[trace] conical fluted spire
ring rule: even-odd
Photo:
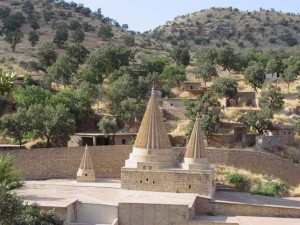
[[[197,158],[207,158],[207,155],[204,143],[204,137],[203,132],[201,126],[200,120],[197,118],[194,125],[193,130],[190,137],[187,147],[185,155],[185,158],[192,158],[196,159]]]
[[[82,160],[81,159],[81,163],[79,169],[85,170],[89,170],[94,169],[92,161],[89,153],[89,148],[88,150],[87,144],[85,150]]]
[[[171,144],[163,123],[163,119],[156,99],[154,89],[152,89],[152,91],[151,96],[146,109],[142,122],[134,145],[135,148],[154,149],[167,149],[171,148]]]

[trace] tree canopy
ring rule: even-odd
[[[213,86],[212,84],[211,89],[216,96],[220,97],[224,97],[231,98],[235,96],[237,92],[237,90],[238,84],[236,80],[232,78],[218,78],[218,79],[214,81]]]

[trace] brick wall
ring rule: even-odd
[[[267,153],[255,151],[242,150],[234,149],[207,149],[209,162],[213,164],[218,164],[222,165],[231,166],[237,168],[248,170],[254,173],[272,175],[279,178],[288,183],[297,187],[300,183],[300,166],[294,163],[280,157]],[[185,148],[174,148],[175,153],[178,159],[179,160],[183,159]]]
[[[24,150],[11,150],[1,151],[0,154],[6,154],[8,153],[14,157],[14,165],[23,172],[25,178],[30,179],[66,178],[69,177],[75,178],[85,147],[77,147],[73,148],[56,148]],[[95,170],[97,177],[120,177],[120,169],[125,163],[125,159],[127,159],[132,149],[132,146],[116,145],[112,146],[101,146],[89,147]]]
[[[23,150],[10,150],[0,151],[0,154],[9,154],[13,156],[15,166],[24,172],[25,178],[38,179],[71,177],[75,178],[84,149],[84,147],[76,148],[58,148]],[[248,170],[255,173],[261,173],[275,176],[295,186],[300,184],[300,166],[277,156],[271,154],[253,151],[226,149],[208,149],[208,157],[210,162],[214,164],[219,164],[231,166]],[[120,177],[120,169],[124,164],[125,160],[129,158],[129,154],[132,150],[132,146],[123,145],[115,146],[100,146],[90,147],[90,153],[92,157],[97,177]],[[174,148],[175,154],[183,156],[185,148]]]

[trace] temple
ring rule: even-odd
[[[213,196],[215,190],[214,179],[214,170],[209,165],[204,144],[203,135],[199,119],[196,120],[193,131],[190,138],[184,160],[184,163],[180,164],[176,159],[167,133],[163,123],[163,119],[153,90],[138,133],[132,152],[121,171],[121,180],[122,188],[132,190],[156,191],[160,192],[195,193],[211,197]]]

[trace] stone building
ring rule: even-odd
[[[82,160],[79,168],[77,172],[77,182],[95,182],[96,178],[95,177],[95,172],[94,168],[89,152],[88,146],[86,146]]]
[[[203,140],[203,136],[200,130],[199,122],[196,123],[193,132],[185,162],[182,167],[176,159],[169,139],[163,123],[163,119],[159,109],[158,103],[153,91],[151,96],[145,113],[131,154],[130,153],[129,159],[125,161],[125,165],[121,170],[121,184],[124,189],[149,191],[168,192],[195,193],[211,197],[214,193],[214,184],[213,180],[214,174],[213,170],[209,167],[207,162]]]
[[[112,134],[106,135],[102,133],[77,133],[74,135],[70,137],[70,141],[68,141],[68,147],[76,147],[88,145],[89,146],[111,145],[113,144],[116,145],[130,145],[133,139],[134,140],[136,136],[136,133],[118,132],[114,134]],[[114,142],[112,143],[111,141],[113,138]]]
[[[295,126],[283,125],[273,125],[273,128],[266,132],[264,135],[257,137],[256,144],[260,147],[264,149],[270,149],[275,148],[286,145],[291,145],[294,143],[295,139]]]
[[[221,106],[225,108],[230,107],[257,107],[258,105],[256,98],[256,93],[254,92],[237,92],[237,93],[234,97],[230,99],[226,98],[223,99],[221,103]]]
[[[188,91],[191,95],[192,94],[196,96],[198,95],[202,95],[209,90],[208,89],[205,85],[204,87],[200,82],[191,82],[185,81],[187,82],[184,82],[181,89],[184,91]]]

